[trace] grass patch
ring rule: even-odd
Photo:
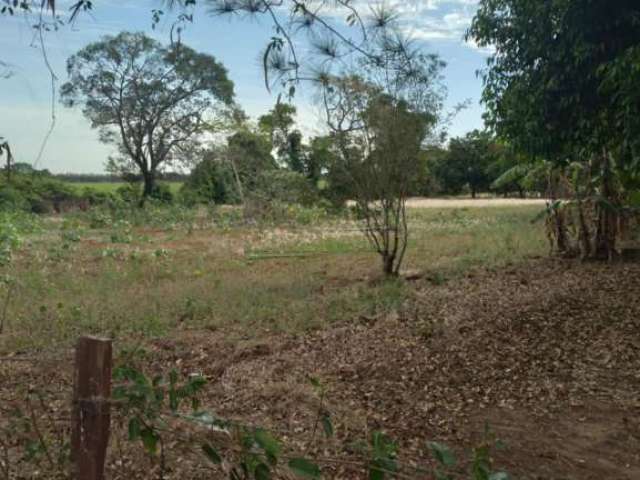
[[[115,221],[98,222],[89,215],[43,220],[36,231],[29,233],[8,272],[18,281],[9,303],[5,336],[0,337],[0,352],[70,345],[80,333],[93,333],[123,339],[133,335],[154,336],[166,335],[175,329],[225,329],[230,337],[251,338],[274,332],[298,333],[365,316],[383,315],[401,307],[414,287],[402,281],[379,281],[380,261],[354,226],[339,224],[316,225],[312,228],[278,229],[226,228],[211,226],[194,230],[173,226],[165,229]],[[410,210],[411,236],[405,268],[425,272],[443,284],[475,268],[496,268],[547,252],[542,226],[530,224],[539,209],[535,207]],[[7,294],[0,286],[0,304]]]

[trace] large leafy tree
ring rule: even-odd
[[[485,86],[483,98],[488,108],[487,121],[491,127],[518,149],[549,160],[561,169],[566,169],[575,161],[582,163],[589,172],[582,178],[591,184],[590,199],[595,206],[597,220],[592,250],[594,255],[611,255],[614,250],[617,218],[638,187],[638,144],[640,105],[635,86],[640,79],[640,4],[634,0],[607,2],[591,0],[481,0],[478,12],[468,33],[480,46],[490,46],[495,49],[484,76]]]
[[[466,187],[474,199],[479,192],[488,191],[491,183],[489,168],[496,157],[495,145],[489,133],[475,130],[461,137],[451,139],[448,150],[444,156],[434,165],[434,173],[440,182],[443,189],[448,193],[456,194],[462,192]]]
[[[233,102],[233,83],[228,79],[226,70],[214,57],[199,53],[184,45],[165,47],[141,33],[122,33],[116,36],[109,36],[84,48],[67,61],[69,81],[61,87],[61,96],[64,104],[70,107],[80,105],[93,128],[99,129],[101,141],[116,145],[119,154],[116,165],[123,171],[136,170],[144,180],[143,200],[154,192],[156,175],[160,169],[187,158],[196,148],[200,139],[226,115]]]

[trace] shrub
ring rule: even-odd
[[[278,171],[267,171],[260,175],[256,183],[256,188],[248,194],[245,200],[244,211],[245,218],[255,221],[270,223],[284,223],[289,222],[307,224],[312,223],[313,219],[326,216],[326,209],[315,206],[319,203],[320,198],[316,191],[306,177],[301,174],[289,171],[280,170]]]
[[[199,203],[234,204],[241,202],[233,172],[230,166],[217,158],[209,156],[196,166],[187,180],[182,187],[180,193],[182,202],[190,206]]]
[[[10,211],[13,210],[30,210],[30,202],[28,197],[21,191],[10,185],[2,185],[0,192],[0,210]]]
[[[44,173],[35,172],[27,174],[15,174],[9,185],[0,183],[0,209],[7,210],[19,209],[36,213],[51,213],[77,206],[80,199],[72,187]]]
[[[81,196],[88,201],[91,206],[98,206],[111,205],[120,200],[116,196],[113,192],[100,191],[90,187],[86,187],[82,192]]]
[[[128,204],[138,203],[141,197],[142,192],[139,183],[128,183],[117,188],[116,192],[120,200]]]
[[[286,204],[299,204],[305,206],[311,206],[318,202],[319,198],[317,191],[311,183],[303,174],[287,170],[272,170],[264,172],[258,177],[256,187],[254,191],[250,193],[250,196],[259,198],[265,201],[270,202],[276,201]]]

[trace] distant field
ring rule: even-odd
[[[66,182],[80,192],[87,188],[98,191],[103,192],[115,192],[117,189],[126,184],[123,182]],[[182,185],[182,182],[158,182],[160,183],[169,185],[172,192],[176,194]]]

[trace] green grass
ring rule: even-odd
[[[4,270],[18,281],[9,303],[5,335],[0,337],[0,352],[70,344],[81,333],[108,335],[119,339],[170,334],[173,329],[223,329],[231,337],[258,337],[271,332],[298,333],[366,315],[381,314],[400,307],[415,287],[402,281],[379,281],[380,261],[361,235],[339,223],[284,229],[218,228],[204,224],[192,231],[179,219],[138,226],[124,220],[98,228],[91,228],[91,214],[43,221],[39,231],[30,235],[12,266]],[[498,268],[547,251],[542,226],[530,224],[540,208],[530,207],[483,208],[409,211],[412,231],[405,269],[424,271],[436,283],[446,283],[475,268]],[[0,286],[0,307],[7,293]],[[422,287],[435,288],[425,279]]]
[[[110,193],[117,191],[116,190],[127,183],[122,182],[65,182],[74,188],[78,193],[82,193],[86,189],[94,190],[99,192]],[[177,193],[182,186],[182,182],[159,182],[168,185],[173,193]]]

